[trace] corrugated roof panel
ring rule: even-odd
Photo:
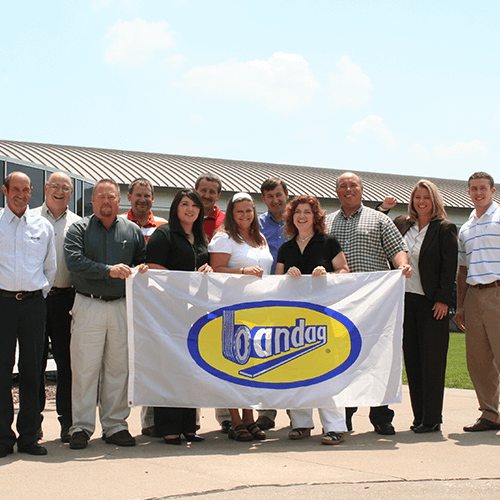
[[[312,167],[221,159],[129,151],[11,141],[0,141],[0,155],[71,172],[80,176],[97,180],[104,177],[110,177],[122,184],[127,184],[137,177],[142,176],[150,179],[155,186],[174,188],[193,186],[197,177],[202,173],[211,172],[220,176],[223,181],[223,190],[233,192],[242,190],[252,193],[260,193],[260,186],[263,180],[271,176],[279,176],[285,179],[292,195],[310,193],[320,198],[327,199],[336,199],[335,180],[345,171],[321,167]],[[364,199],[368,201],[379,202],[389,195],[395,195],[400,203],[408,203],[412,189],[421,177],[386,174],[356,171],[363,179],[364,191]],[[467,191],[467,182],[453,179],[428,178],[439,187],[447,207],[468,208],[472,206]],[[500,202],[500,191],[496,192],[495,200]]]

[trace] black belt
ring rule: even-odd
[[[72,287],[52,287],[48,295],[51,296],[69,293],[74,291]]]
[[[500,280],[496,280],[496,281],[486,284],[480,284],[472,285],[473,288],[481,289],[493,287],[499,287],[500,285]]]
[[[42,290],[30,291],[12,291],[0,290],[0,293],[1,297],[6,298],[14,298],[19,301],[35,297],[42,294]]]
[[[96,299],[101,300],[107,302],[113,301],[121,299],[125,297],[125,295],[119,296],[120,297],[110,296],[99,296],[84,292],[78,291],[75,292],[77,293],[87,297]]]

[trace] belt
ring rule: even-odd
[[[35,297],[42,294],[42,290],[30,291],[12,291],[0,290],[0,293],[1,297],[6,298],[14,298],[19,301]]]
[[[500,280],[496,280],[496,281],[486,284],[480,284],[472,285],[473,288],[480,289],[488,288],[493,287],[499,287],[500,285]]]
[[[48,295],[51,296],[69,293],[73,292],[73,289],[70,285],[70,287],[52,287]]]
[[[99,296],[84,292],[78,291],[75,292],[77,293],[87,297],[96,299],[101,300],[107,302],[113,301],[121,299],[125,297],[125,295],[119,296],[120,297],[110,296]]]

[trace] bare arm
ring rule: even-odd
[[[262,277],[263,273],[263,269],[259,266],[255,266],[238,268],[231,268],[227,266],[230,258],[230,254],[222,253],[210,253],[210,262],[214,272],[223,273],[241,274],[252,275]]]
[[[407,253],[408,252],[402,251],[397,253],[392,260],[394,267],[401,270],[404,277],[410,278],[412,274],[412,270],[410,264],[409,266],[409,261]]]

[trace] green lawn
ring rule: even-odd
[[[470,379],[466,364],[465,351],[465,335],[462,333],[452,332],[450,335],[450,339],[447,362],[446,379],[445,386],[449,388],[469,389],[473,389],[472,383]],[[403,383],[407,385],[407,380],[405,371],[403,368]]]

